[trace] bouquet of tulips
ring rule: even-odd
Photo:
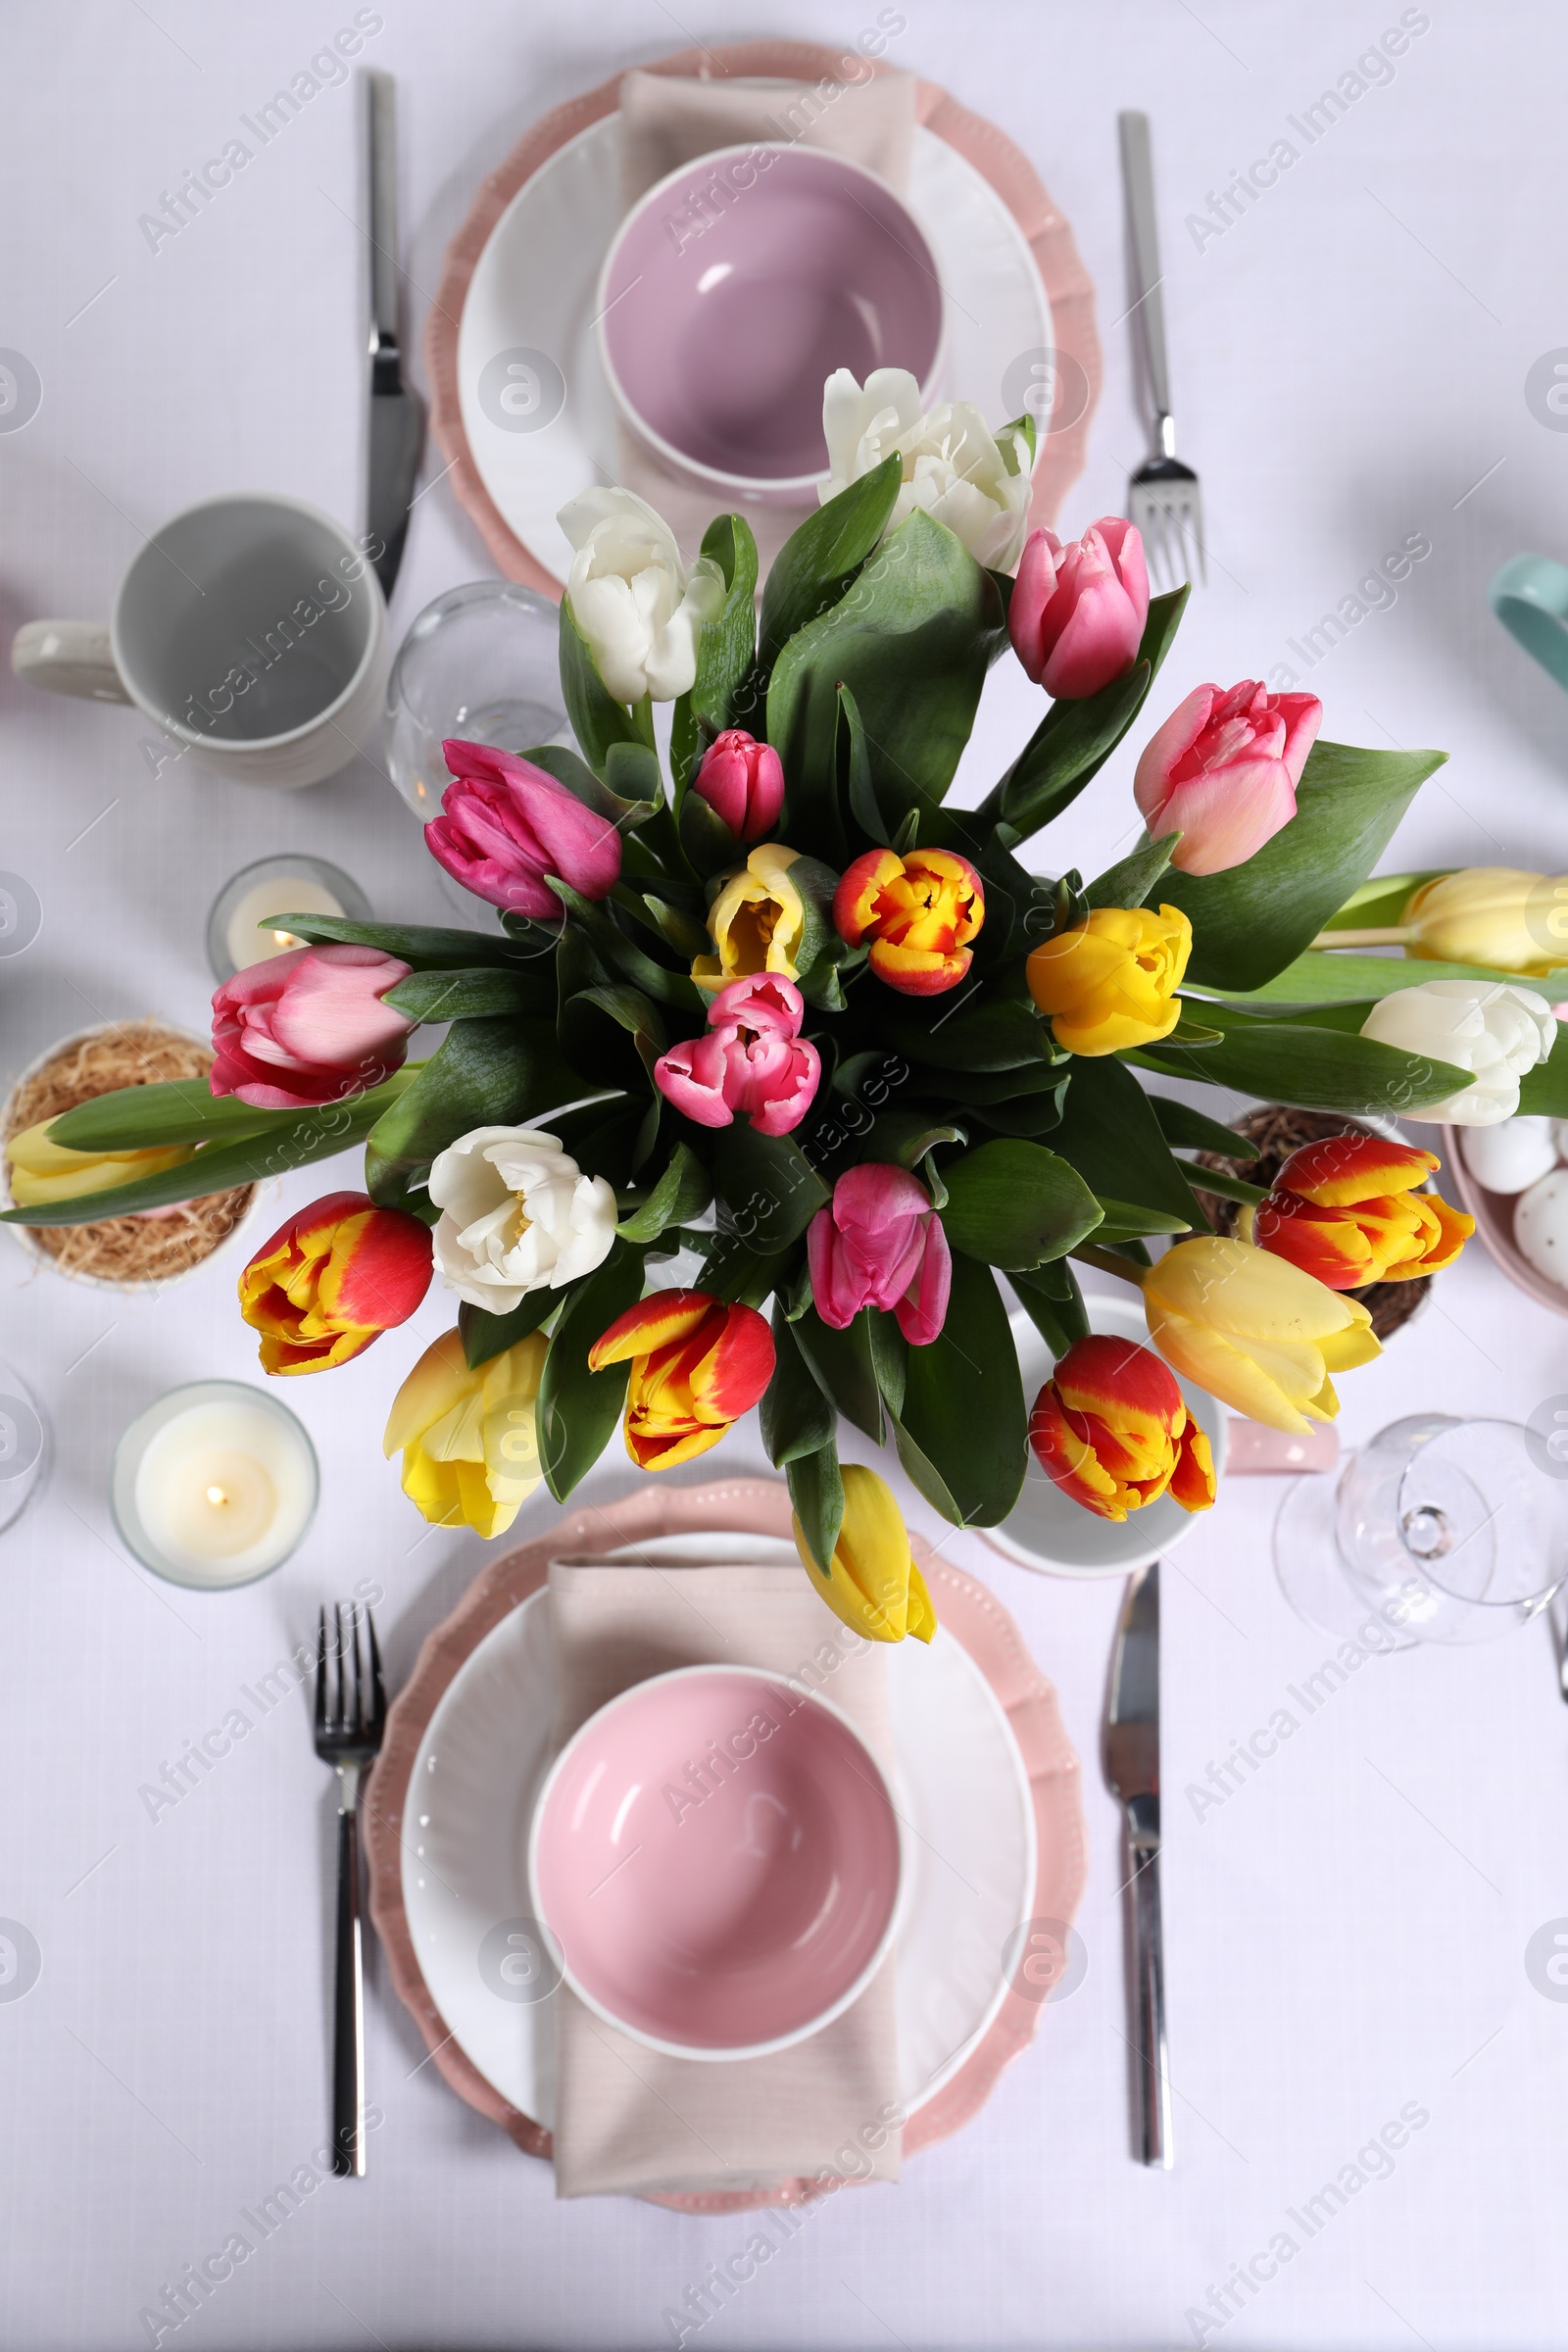
[[[415,1311],[435,1270],[456,1297],[457,1320],[402,1380],[385,1436],[422,1514],[497,1536],[540,1481],[564,1499],[623,1422],[626,1450],[649,1472],[691,1461],[758,1402],[764,1445],[789,1481],[803,1559],[831,1607],[880,1639],[929,1638],[935,1621],[887,1483],[838,1455],[840,1419],[896,1453],[916,1489],[954,1525],[996,1525],[1013,1508],[1030,1453],[1084,1507],[1119,1519],[1168,1491],[1192,1510],[1213,1499],[1210,1452],[1171,1368],[1240,1412],[1294,1433],[1338,1411],[1332,1378],[1379,1350],[1356,1288],[1448,1264],[1470,1226],[1430,1192],[1434,1155],[1361,1134],[1298,1152],[1269,1193],[1183,1156],[1246,1153],[1235,1133],[1145,1078],[1200,1080],[1315,1109],[1450,1118],[1568,1111],[1568,1055],[1527,964],[1431,960],[1483,930],[1434,876],[1367,879],[1412,796],[1443,755],[1325,743],[1317,699],[1250,682],[1190,690],[1147,739],[1133,780],[1143,838],[1104,874],[1033,872],[1026,846],[1087,788],[1138,719],[1174,640],[1187,590],[1152,599],[1137,530],[1108,517],[1069,544],[1025,527],[1033,442],[1027,418],[992,433],[966,403],[914,417],[907,378],[829,381],[831,484],[759,587],[757,548],[740,515],[716,518],[689,565],[658,514],[625,490],[590,489],[561,516],[575,553],[561,612],[561,677],[578,750],[446,745],[452,779],[426,844],[476,902],[472,930],[359,922],[279,909],[274,921],[308,943],[241,973],[217,992],[210,1096],[156,1084],[97,1099],[12,1145],[13,1218],[34,1225],[136,1212],[365,1146],[365,1185],[294,1215],[244,1270],[239,1296],[270,1374],[340,1367]],[[1038,726],[977,807],[947,798],[992,663],[1009,658],[1043,690]],[[1074,1258],[1140,1288],[1149,1347],[1090,1336]],[[1059,1360],[1038,1398],[1024,1396],[1003,1280]],[[1193,1182],[1245,1203],[1236,1238],[1209,1234]],[[428,1060],[405,1059],[419,1023],[450,1024]],[[677,1253],[699,1269],[681,1288],[660,1280]],[[672,704],[662,763],[653,712]]]

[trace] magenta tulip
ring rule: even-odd
[[[1211,684],[1196,688],[1161,726],[1142,753],[1135,773],[1134,795],[1152,840],[1178,829],[1182,836],[1171,860],[1177,869],[1200,876],[1223,871],[1247,860],[1296,814],[1296,788],[1322,719],[1322,706],[1316,696],[1267,693],[1257,681],[1245,680],[1226,692]]]
[[[710,1127],[726,1126],[743,1110],[755,1128],[770,1136],[781,1136],[797,1126],[809,1108],[821,1078],[818,1051],[799,1035],[806,1008],[800,990],[788,979],[760,973],[736,981],[718,992],[709,1009],[709,1034],[677,1044],[655,1063],[655,1080],[667,1100],[693,1122]]]
[[[300,948],[251,965],[223,984],[213,997],[215,1061],[208,1080],[213,1096],[231,1096],[258,1107],[286,1109],[334,1102],[379,1084],[404,1062],[408,1036],[417,1023],[381,1001],[411,970],[407,963],[380,951],[353,944]]]
[[[771,746],[757,741],[745,729],[731,728],[720,733],[706,753],[690,787],[746,846],[767,839],[773,830],[784,800],[784,775],[778,753]]]
[[[1009,604],[1008,626],[1012,645],[1027,674],[1054,699],[1087,699],[1123,674],[1136,660],[1148,613],[1150,591],[1141,533],[1122,517],[1102,517],[1078,541],[1064,545],[1048,529],[1036,529],[1025,543]]]
[[[829,1204],[817,1212],[807,1229],[808,1257],[815,1309],[824,1324],[845,1329],[864,1306],[893,1311],[906,1340],[914,1345],[929,1345],[942,1331],[951,1288],[952,1262],[945,1233],[925,1186],[904,1168],[889,1164],[864,1161],[839,1177]]]
[[[431,856],[465,888],[503,910],[536,919],[555,920],[564,909],[547,878],[554,874],[585,899],[602,900],[613,887],[620,873],[621,842],[613,823],[585,805],[542,769],[518,756],[470,742],[449,739],[442,751],[455,779],[443,793],[442,814],[424,827]]]

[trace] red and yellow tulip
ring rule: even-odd
[[[871,1641],[898,1642],[908,1636],[929,1643],[939,1625],[919,1568],[913,1562],[907,1531],[891,1490],[878,1474],[859,1464],[843,1466],[844,1515],[833,1558],[825,1572],[813,1556],[798,1515],[793,1522],[797,1548],[816,1590],[841,1620]]]
[[[248,1263],[237,1286],[243,1319],[261,1335],[260,1361],[270,1375],[303,1374],[336,1366],[359,1354],[386,1330],[406,1322],[421,1302],[431,1278],[432,1250],[430,1230],[411,1214],[374,1204],[367,1196],[345,1192],[329,1195],[288,1220]]]
[[[1101,1517],[1117,1522],[1168,1493],[1189,1512],[1209,1508],[1215,1497],[1215,1479],[1208,1438],[1188,1410],[1176,1378],[1151,1349],[1121,1339],[1094,1334],[1074,1342],[1036,1397],[1029,1428],[1030,1445],[1046,1473],[1064,1494]]]
[[[1474,1229],[1474,1218],[1416,1189],[1442,1165],[1434,1153],[1374,1136],[1349,1134],[1305,1145],[1281,1167],[1269,1196],[1253,1212],[1252,1239],[1260,1248],[1291,1262],[1335,1291],[1354,1290],[1375,1282],[1408,1280],[1450,1266]]]
[[[753,1308],[693,1290],[668,1290],[651,1295],[616,1318],[588,1350],[592,1371],[628,1360],[632,1365],[625,1417],[625,1441],[629,1456],[644,1470],[657,1471],[687,1461],[715,1445],[735,1421],[758,1402],[772,1377],[776,1352],[767,1321]]]
[[[904,856],[884,847],[858,856],[844,872],[833,899],[833,920],[842,938],[854,948],[869,940],[869,964],[878,977],[900,992],[915,995],[942,993],[957,985],[969,970],[972,942],[984,925],[985,902],[981,877],[966,858],[941,849],[915,849]]]

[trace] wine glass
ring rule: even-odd
[[[1396,1421],[1348,1458],[1336,1484],[1322,1477],[1301,1478],[1287,1493],[1276,1524],[1275,1562],[1280,1585],[1299,1616],[1342,1637],[1379,1632],[1375,1647],[1408,1647],[1420,1642],[1462,1644],[1494,1639],[1539,1616],[1568,1577],[1568,1481],[1545,1460],[1533,1433],[1512,1422],[1428,1413]]]

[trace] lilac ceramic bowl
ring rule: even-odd
[[[650,2047],[691,2059],[723,2060],[764,2055],[806,2038],[842,2013],[867,1985],[891,1947],[902,1876],[900,1826],[879,1765],[839,1709],[763,1671],[698,1665],[650,1679],[606,1704],[567,1743],[543,1782],[531,1828],[527,1868],[534,1910],[570,1988],[601,2017]]]
[[[722,149],[658,182],[626,216],[610,247],[599,283],[597,329],[602,360],[616,405],[632,432],[673,468],[726,497],[794,504],[812,496],[827,467],[821,418],[823,383],[835,368],[848,368],[860,382],[877,367],[907,368],[928,396],[940,362],[945,306],[934,256],[911,214],[881,176],[817,149],[764,146]]]

